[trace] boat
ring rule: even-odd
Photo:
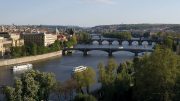
[[[86,66],[77,66],[79,67],[74,67],[72,71],[74,73],[85,71],[87,68]]]
[[[13,66],[12,71],[13,69],[13,72],[23,71],[27,70],[32,69],[33,65],[31,64],[23,64],[25,65],[21,65]]]
[[[123,49],[123,47],[118,47],[119,49]]]

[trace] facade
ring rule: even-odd
[[[0,56],[4,56],[3,55],[5,51],[3,44],[3,42],[4,38],[2,37],[0,37]]]
[[[21,33],[21,38],[24,39],[24,42],[26,45],[34,43],[38,45],[47,46],[52,44],[56,41],[54,40],[57,40],[57,35],[42,33],[23,33],[22,35]]]
[[[58,40],[62,42],[67,41],[67,39],[65,35],[60,34],[58,35],[57,36],[57,40]]]
[[[0,37],[9,38],[10,38],[10,34],[7,32],[0,32]]]
[[[11,34],[7,32],[0,32],[0,37],[3,37],[6,43],[7,39],[9,41],[11,41],[13,47],[19,46],[23,46],[24,44],[24,40],[22,39],[20,39],[20,37],[19,33],[11,33]]]
[[[20,39],[20,35],[19,34],[15,34],[15,33],[10,34],[7,32],[0,32],[0,56],[3,56],[5,52],[10,52],[10,48],[13,47],[23,46],[24,44],[24,40],[22,39]]]
[[[57,39],[57,35],[53,34],[44,34],[44,39],[45,37],[44,42],[44,46],[47,46],[53,44]]]

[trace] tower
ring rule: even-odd
[[[59,35],[60,32],[59,31],[56,26],[56,35]]]

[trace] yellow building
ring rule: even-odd
[[[15,47],[18,46],[23,46],[24,44],[24,40],[22,39],[20,39],[20,34],[18,33],[11,33],[11,34],[7,32],[0,32],[0,37],[3,37],[5,41],[6,40],[9,44],[10,40],[12,44],[11,46]]]

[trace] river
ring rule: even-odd
[[[76,66],[83,65],[92,67],[96,72],[98,71],[97,68],[98,63],[101,62],[107,63],[107,62],[110,57],[108,57],[108,53],[101,51],[91,51],[88,53],[89,55],[84,57],[82,53],[78,51],[76,51],[71,55],[65,56],[53,58],[41,61],[33,62],[33,68],[34,70],[38,70],[44,72],[51,72],[55,74],[57,80],[61,81],[62,82],[70,78],[71,74],[72,68]],[[12,85],[13,83],[14,77],[18,76],[20,74],[13,73],[10,68],[11,67],[1,67],[0,70],[0,85]],[[134,54],[129,52],[125,52],[124,51],[120,52],[117,52],[113,53],[113,57],[110,58],[114,58],[118,63],[120,63],[127,60],[131,60],[134,58]],[[78,45],[75,47],[112,47],[110,48],[116,47],[120,47],[117,45],[100,45],[94,44],[92,45]],[[143,46],[130,46],[126,45],[122,47],[131,48],[144,48]],[[149,46],[145,48],[153,48],[151,47],[153,46]]]
[[[65,56],[52,58],[44,60],[33,62],[32,62],[34,71],[35,70],[38,70],[42,72],[50,72],[54,73],[57,80],[63,82],[71,77],[71,73],[73,68],[74,67],[82,65],[91,67],[92,68],[96,71],[96,75],[98,72],[97,64],[101,62],[106,63],[107,63],[108,59],[113,58],[115,59],[117,63],[120,63],[124,61],[131,60],[134,58],[134,54],[130,52],[120,51],[122,52],[114,52],[112,57],[110,57],[109,58],[108,53],[101,51],[92,51],[88,52],[88,56],[83,56],[83,53],[78,51],[75,51],[73,54]],[[13,73],[10,66],[5,66],[7,67],[1,67],[0,70],[0,86],[5,85],[12,85],[14,81],[14,78],[19,76],[21,74]],[[97,45],[96,43],[92,45],[80,45],[74,46],[79,48],[84,47],[90,47],[95,48],[99,47],[106,48],[111,48],[120,47],[120,46],[116,44],[114,45],[106,45],[106,43],[103,45]],[[152,49],[153,46],[149,46],[145,47],[141,46],[129,46],[125,44],[125,45],[122,46],[125,48],[143,48]],[[95,85],[91,87],[91,91],[100,87],[100,84],[96,83]],[[2,94],[0,94],[0,101],[3,101],[3,97],[4,98]]]

